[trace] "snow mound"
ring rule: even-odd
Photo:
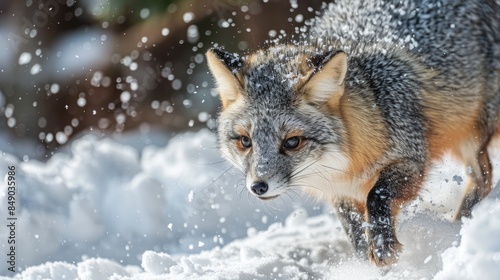
[[[7,170],[7,166],[16,165],[17,197],[17,255],[19,273],[12,275],[2,264],[0,273],[18,279],[298,279],[496,279],[500,273],[500,217],[500,188],[495,188],[489,196],[474,209],[472,219],[464,219],[463,223],[450,221],[464,186],[464,170],[451,160],[445,158],[439,167],[433,170],[419,199],[404,208],[397,222],[398,237],[405,247],[398,263],[389,270],[381,270],[365,261],[356,259],[338,219],[310,201],[294,204],[289,201],[258,202],[250,197],[240,182],[243,177],[220,158],[214,134],[206,131],[176,135],[165,147],[149,146],[138,148],[112,140],[86,136],[73,142],[69,152],[56,154],[46,163],[34,161],[23,162],[6,153],[0,158],[0,170]],[[6,209],[6,180],[0,182],[0,209]],[[3,226],[0,230],[0,248],[6,249],[7,232]],[[5,254],[0,254],[0,263],[6,264]],[[0,210],[0,220],[6,220],[5,212]],[[497,159],[493,164],[495,171],[499,168]]]
[[[204,130],[196,133],[188,133],[172,138],[165,147],[148,146],[140,148],[125,145],[111,139],[100,139],[92,135],[85,136],[73,142],[67,153],[57,153],[46,163],[33,160],[25,162],[5,152],[0,159],[0,170],[8,170],[7,166],[15,166],[17,190],[16,200],[17,232],[16,248],[18,269],[50,261],[78,262],[90,258],[110,258],[121,264],[138,264],[143,252],[147,250],[163,251],[170,254],[185,253],[194,253],[224,245],[234,239],[244,237],[248,226],[264,229],[272,222],[283,220],[295,205],[281,202],[284,211],[271,209],[268,205],[249,199],[239,182],[242,176],[219,156],[215,134]],[[0,181],[0,209],[7,209],[7,179]],[[0,247],[2,252],[7,251],[7,227],[0,227]],[[0,263],[6,264],[6,254],[0,254]],[[0,274],[7,273],[7,266],[0,265]],[[0,219],[5,221],[7,212],[1,210]]]
[[[172,256],[163,252],[145,251],[142,256],[141,269],[137,267],[124,267],[111,260],[103,259],[91,259],[75,264],[55,262],[28,268],[16,277],[20,279],[76,279],[113,279],[117,280],[186,279],[356,279],[497,279],[500,272],[500,239],[500,229],[498,221],[492,221],[491,217],[500,214],[499,192],[490,198],[473,211],[473,219],[466,220],[461,230],[458,223],[447,222],[425,214],[416,215],[410,218],[403,218],[398,230],[402,241],[406,246],[398,264],[388,271],[380,270],[366,262],[355,258],[351,247],[340,226],[340,222],[333,216],[327,214],[304,218],[308,215],[304,209],[298,209],[288,217],[285,224],[272,224],[267,230],[258,232],[253,228],[249,228],[247,237],[232,242],[225,246],[195,254]]]
[[[498,200],[498,194],[495,198],[480,203],[474,211],[474,218],[469,220],[464,220],[464,224],[460,232],[462,237],[460,246],[447,249],[442,255],[443,261],[443,270],[436,275],[436,279],[498,279],[500,272],[500,218],[500,204]]]

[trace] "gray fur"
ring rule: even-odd
[[[500,79],[498,75],[500,68],[500,4],[492,0],[481,1],[477,0],[462,1],[458,0],[399,0],[381,1],[361,0],[355,1],[341,0],[327,6],[324,15],[314,21],[306,40],[307,44],[313,42],[322,48],[342,49],[350,52],[352,56],[363,56],[370,53],[390,53],[392,48],[399,48],[414,55],[429,68],[435,70],[440,74],[434,82],[446,88],[452,98],[461,102],[468,102],[468,98],[475,98],[474,94],[458,96],[453,94],[463,88],[474,88],[478,83],[489,87],[488,93],[491,100],[488,110],[489,123],[495,123],[500,96]]]
[[[253,151],[244,162],[244,171],[252,173],[255,179],[277,182],[275,192],[282,193],[290,182],[290,178],[295,168],[311,158],[318,158],[326,150],[326,146],[330,144],[340,144],[340,139],[336,136],[342,129],[339,121],[324,115],[316,110],[302,111],[296,110],[297,97],[291,86],[290,73],[298,73],[294,66],[285,62],[298,54],[293,51],[284,55],[270,57],[267,63],[255,68],[245,70],[245,81],[244,85],[245,105],[239,108],[237,112],[229,109],[219,121],[219,130],[221,142],[221,146],[228,145],[229,138],[225,133],[232,131],[235,126],[251,127],[251,136],[253,143]],[[285,137],[293,129],[302,129],[309,137],[307,147],[291,156],[281,148]],[[248,186],[252,182],[246,182]]]

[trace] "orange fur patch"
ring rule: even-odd
[[[350,165],[348,169],[348,174],[361,174],[365,172],[367,168],[371,168],[371,165],[380,159],[386,148],[387,139],[386,130],[380,111],[374,107],[367,107],[367,102],[354,95],[350,96],[344,96],[340,101],[340,113],[346,130],[347,154],[349,158]]]
[[[445,93],[433,92],[435,93],[424,93],[423,103],[425,119],[428,120],[427,127],[427,136],[429,151],[428,150],[430,159],[439,159],[446,151],[450,150],[457,155],[457,148],[461,146],[472,135],[479,136],[477,130],[477,122],[479,119],[482,108],[479,94],[476,103],[472,104],[463,104],[464,101],[460,101],[460,104],[452,104],[449,96]]]

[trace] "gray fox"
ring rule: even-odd
[[[487,149],[491,140],[499,130],[500,82],[500,2],[493,0],[394,0],[386,1],[340,0],[325,6],[323,15],[317,17],[300,38],[286,42],[272,42],[269,46],[241,56],[214,47],[206,53],[209,67],[215,79],[222,104],[218,125],[218,137],[223,155],[246,175],[246,188],[259,199],[270,200],[289,190],[301,190],[329,200],[335,208],[349,238],[359,256],[367,258],[380,267],[395,263],[402,248],[395,231],[395,218],[403,205],[416,198],[432,161],[449,151],[465,164],[469,178],[462,202],[457,210],[456,219],[470,217],[472,207],[487,195],[492,187],[492,170]]]

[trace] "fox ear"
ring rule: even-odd
[[[222,102],[223,108],[225,108],[231,103],[237,99],[240,94],[241,85],[235,74],[243,67],[243,61],[238,54],[229,53],[220,49],[212,48],[206,54],[207,60],[209,68],[216,81],[218,91]]]
[[[313,72],[308,80],[303,87],[307,101],[316,104],[320,105],[327,102],[332,105],[338,104],[340,98],[343,94],[344,85],[343,85],[347,69],[347,55],[342,51],[336,50],[338,51],[331,51],[324,54],[314,56],[309,59],[314,68]]]

